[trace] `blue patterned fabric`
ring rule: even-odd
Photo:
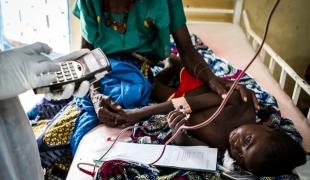
[[[47,125],[37,138],[38,147],[40,152],[42,167],[46,168],[51,166],[54,163],[64,157],[65,154],[70,154],[74,155],[77,149],[79,143],[83,136],[97,125],[98,125],[98,121],[97,116],[94,109],[91,101],[87,95],[83,97],[75,97],[65,106],[49,121]]]
[[[43,129],[37,137],[37,142],[39,150],[41,160],[41,164],[43,168],[48,168],[54,163],[62,158],[66,154],[70,153],[70,139],[72,134],[72,130],[75,125],[75,121],[80,114],[78,110],[74,101],[71,101],[61,109],[52,119],[48,120],[47,125],[43,127]]]
[[[83,136],[92,129],[97,126],[99,121],[98,120],[97,116],[90,99],[87,95],[83,97],[74,97],[74,100],[77,106],[80,111],[80,115],[78,117],[75,122],[75,128],[73,131],[70,142],[71,152],[74,155]]]
[[[65,106],[72,100],[72,98],[68,98],[70,99],[56,101],[52,100],[48,100],[44,98],[41,101],[35,105],[32,109],[27,112],[28,119],[31,120],[35,120],[38,116],[39,118],[40,119],[51,119]]]

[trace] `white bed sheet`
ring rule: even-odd
[[[204,43],[210,47],[214,52],[217,56],[225,59],[232,65],[241,69],[244,69],[247,64],[251,60],[255,53],[248,41],[243,31],[240,26],[232,23],[205,22],[203,23],[188,23],[188,27],[190,32],[194,33],[200,37]],[[278,83],[273,77],[266,66],[258,58],[248,70],[247,73],[252,76],[263,89],[274,96],[277,100],[282,116],[292,120],[297,129],[299,130],[303,137],[303,143],[305,148],[309,153],[310,149],[310,127],[306,123],[306,119],[300,111],[293,103],[291,99],[281,88]]]

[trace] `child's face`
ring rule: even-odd
[[[264,167],[260,167],[260,162],[264,161],[266,157],[265,156],[264,152],[266,152],[270,144],[269,136],[272,129],[263,125],[249,124],[247,125],[243,125],[237,128],[230,133],[229,137],[229,141],[230,147],[229,146],[231,156],[238,162],[238,164],[250,171],[255,172],[259,170]]]

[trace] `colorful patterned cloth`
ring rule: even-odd
[[[37,140],[38,145],[41,158],[41,163],[43,168],[49,167],[51,165],[55,162],[61,159],[65,153],[70,152],[70,142],[73,131],[75,127],[75,121],[80,114],[80,112],[72,100],[68,105],[63,108],[47,125],[38,137]]]
[[[27,112],[27,117],[28,115],[29,120],[33,120],[38,119],[36,120],[45,119],[51,119],[65,106],[73,99],[71,98],[63,100],[56,101],[52,100],[48,100],[44,98],[40,101],[40,102],[35,105],[31,110]]]
[[[200,172],[188,171],[165,168],[158,168],[151,166],[128,161],[112,160],[113,161],[108,161],[101,166],[97,173],[96,180],[103,180],[112,179],[121,180],[125,179],[152,180],[209,180],[220,180],[220,174],[215,172],[216,173]]]
[[[241,84],[254,92],[260,106],[260,110],[257,114],[257,123],[265,122],[271,119],[271,123],[275,126],[281,127],[279,128],[299,143],[301,144],[302,138],[300,134],[294,126],[292,121],[286,118],[282,118],[276,99],[268,93],[262,90],[262,89],[256,82],[253,78],[246,74],[245,74],[240,78],[239,84]],[[217,76],[229,80],[234,81],[241,74],[242,70],[236,68],[231,65],[229,65],[227,61],[223,59],[216,56],[211,49],[204,45],[200,39],[196,35],[192,35],[191,38],[194,46],[208,64],[213,73]],[[172,48],[172,52],[176,55],[178,55],[178,50],[177,52],[176,46],[172,38],[171,40]]]
[[[59,168],[64,170],[68,169],[68,155],[73,155],[82,137],[90,130],[98,124],[98,120],[95,113],[92,105],[88,97],[82,98],[75,98],[64,107],[47,125],[43,131],[35,130],[41,133],[38,141],[42,162],[42,166],[50,168],[56,165]],[[163,180],[168,179],[187,180],[196,179],[194,180],[212,179],[216,180],[221,178],[218,172],[212,173],[170,169],[157,168],[144,165],[140,165],[132,162],[114,161],[108,161],[108,164],[101,168],[97,177],[99,179],[156,179]],[[302,137],[294,127],[292,121],[282,118],[275,99],[267,93],[261,89],[259,85],[248,75],[245,75],[241,78],[240,83],[255,92],[257,98],[261,107],[261,109],[257,115],[257,122],[261,122],[270,119],[274,125],[278,127],[298,142],[301,143]],[[133,141],[137,143],[149,143],[162,144],[167,141],[170,130],[168,126],[164,115],[155,115],[144,121],[138,123],[147,128],[137,128],[133,130],[132,137]],[[242,72],[229,64],[225,61],[215,56],[211,49],[206,46],[193,34],[192,39],[195,47],[204,58],[215,75],[230,80],[234,80]],[[298,179],[296,176],[290,175],[275,177],[262,177],[259,179],[281,180]],[[178,54],[173,41],[171,44],[173,54]],[[160,66],[152,69],[155,74],[161,70]],[[40,122],[38,125],[42,125]]]
[[[219,172],[211,173],[205,173],[193,171],[181,170],[175,170],[171,169],[166,173],[164,169],[158,168],[160,174],[158,175],[151,170],[147,166],[136,168],[136,165],[129,162],[126,163],[112,160],[107,162],[108,166],[103,166],[100,171],[101,172],[107,171],[112,167],[120,170],[113,174],[109,173],[108,176],[100,176],[96,179],[108,179],[110,178],[119,179],[119,177],[124,177],[127,170],[134,168],[136,171],[133,179],[148,179],[144,177],[152,177],[156,175],[156,179],[180,179],[189,180],[193,179],[198,180],[221,179]],[[258,123],[266,121],[269,119],[274,126],[278,126],[281,130],[300,143],[302,142],[302,138],[298,131],[294,127],[292,121],[284,118],[281,118],[279,109],[275,98],[270,95],[266,92],[262,90],[260,86],[256,83],[254,79],[245,74],[240,81],[241,84],[255,92],[256,98],[258,99],[261,109],[257,115],[257,121]],[[162,144],[166,142],[168,138],[170,138],[169,134],[171,130],[168,125],[165,115],[154,115],[147,120],[138,123],[135,125],[145,127],[143,128],[134,128],[132,135],[133,142],[138,143],[143,143]],[[215,75],[230,80],[235,80],[241,72],[241,71],[228,64],[226,61],[215,56],[211,49],[204,45],[197,36],[193,35],[192,39],[195,46],[198,51],[204,58]],[[283,175],[276,177],[260,177],[261,180],[295,180],[299,178],[294,175]],[[172,41],[172,51],[176,56],[178,53],[175,44]],[[125,167],[123,163],[127,165]]]
[[[80,141],[84,135],[98,124],[98,120],[92,104],[89,98],[87,96],[83,97],[75,97],[56,114],[52,119],[42,120],[39,121],[32,126],[37,138],[38,145],[40,154],[42,167],[46,169],[46,176],[49,177],[56,176],[65,178],[68,171],[73,158],[73,154],[74,154]],[[51,101],[49,105],[53,106]]]

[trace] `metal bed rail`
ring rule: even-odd
[[[271,74],[274,74],[274,70],[276,65],[277,65],[281,68],[281,72],[279,80],[279,84],[282,89],[284,90],[285,85],[287,77],[288,76],[289,76],[293,79],[295,83],[293,92],[291,97],[294,104],[297,105],[299,98],[301,89],[302,89],[306,92],[309,97],[310,95],[310,87],[308,83],[303,79],[284,61],[268,44],[264,44],[263,48],[260,54],[260,58],[263,62],[264,61],[267,54],[270,58],[268,67]],[[242,14],[243,21],[245,26],[246,35],[252,46],[255,50],[261,44],[262,40],[252,29],[250,25],[248,17],[246,11],[244,10]],[[310,124],[310,107],[309,107],[307,115],[307,123]]]

